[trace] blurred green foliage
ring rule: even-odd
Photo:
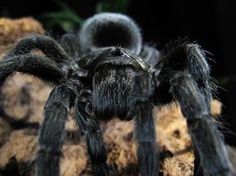
[[[77,26],[82,24],[83,20],[76,12],[65,3],[61,1],[57,1],[55,0],[54,2],[61,7],[62,10],[54,12],[49,12],[43,15],[42,16],[42,17],[45,21],[46,25],[50,28],[52,28],[56,26],[58,26],[65,31],[68,32],[75,28]]]
[[[59,6],[61,10],[54,12],[49,12],[43,15],[42,16],[42,17],[45,22],[46,26],[47,26],[52,29],[56,26],[60,28],[64,31],[67,32],[71,31],[82,24],[84,20],[84,19],[77,14],[71,7],[69,7],[67,3],[62,1],[63,0],[54,0],[55,4]],[[108,12],[114,12],[125,13],[127,10],[129,2],[129,0],[104,0],[102,1],[97,3],[95,10],[95,13]]]
[[[129,0],[103,0],[103,1],[98,3],[96,7],[96,11],[97,13],[104,12],[114,12],[125,13],[127,10],[129,2]]]

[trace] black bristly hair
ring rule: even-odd
[[[36,176],[60,176],[59,162],[65,126],[69,109],[75,105],[75,119],[86,138],[87,146],[94,176],[104,176],[109,175],[109,170],[106,162],[107,156],[99,124],[100,120],[109,120],[115,116],[123,120],[134,120],[137,145],[138,165],[141,176],[157,176],[159,172],[159,154],[156,142],[155,126],[152,112],[155,105],[161,106],[172,101],[177,101],[180,105],[183,114],[186,118],[189,131],[197,157],[205,174],[213,176],[230,176],[234,175],[226,150],[225,145],[210,112],[210,102],[212,98],[212,92],[210,84],[210,70],[204,52],[200,46],[186,40],[174,44],[164,51],[159,51],[151,46],[143,45],[140,29],[133,20],[123,14],[103,13],[94,16],[88,19],[77,34],[65,34],[59,43],[46,35],[37,35],[23,39],[0,61],[0,83],[3,83],[8,76],[15,72],[21,72],[39,77],[45,81],[54,83],[55,87],[50,94],[44,109],[44,120],[41,127],[38,140],[39,147],[36,158]],[[45,55],[33,54],[33,50],[41,50]]]
[[[106,13],[96,15],[86,21],[80,30],[79,35],[79,40],[82,52],[85,53],[89,51],[95,51],[100,48],[111,46],[119,46],[130,50],[137,54],[139,54],[141,50],[142,44],[142,38],[140,32],[140,30],[135,23],[135,22],[128,17],[124,15],[120,14]]]

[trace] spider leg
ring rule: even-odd
[[[87,148],[91,163],[94,176],[104,176],[108,175],[108,168],[106,162],[107,157],[105,148],[102,136],[99,125],[96,119],[93,114],[91,114],[90,103],[91,99],[91,92],[87,90],[83,90],[80,95],[77,99],[76,104],[76,121],[79,126],[81,130],[85,135],[86,138]]]
[[[61,44],[67,53],[71,56],[73,56],[73,58],[79,58],[80,52],[80,48],[79,44],[78,37],[76,34],[70,33],[66,33],[68,34],[64,34],[61,39]]]
[[[15,55],[11,57],[9,57],[0,61],[0,83],[3,83],[7,77],[16,71],[34,75],[37,76],[43,80],[55,83],[59,83],[60,82],[65,78],[66,74],[66,73],[62,71],[54,61],[45,56],[41,56],[33,54],[26,54],[24,55]]]
[[[196,82],[192,79],[190,75],[177,74],[172,82],[172,86],[171,91],[180,105],[183,114],[187,119],[187,123],[192,140],[195,148],[200,157],[202,166],[205,172],[209,174],[214,176],[219,175],[223,176],[230,175],[230,165],[225,147],[220,134],[214,121],[207,107],[208,107],[198,87]]]
[[[193,175],[196,176],[200,176],[204,175],[204,173],[203,168],[199,165],[201,164],[199,155],[197,151],[195,149],[194,152],[194,168]]]
[[[158,164],[159,162],[158,161],[159,157],[157,157],[157,148],[155,134],[155,128],[153,116],[153,105],[150,103],[144,103],[139,105],[138,105],[137,109],[136,124],[135,123],[136,138],[138,143],[138,147],[137,152],[140,172],[141,176],[154,176],[158,175],[159,168]]]
[[[61,148],[65,131],[64,127],[66,119],[67,118],[69,109],[74,103],[75,92],[71,86],[67,84],[63,84],[54,88],[49,97],[45,106],[44,113],[45,117],[39,133],[38,144],[39,142],[39,147],[36,158],[36,175],[39,176],[53,176],[51,175],[59,176],[60,174],[59,159],[60,161]]]
[[[44,80],[58,83],[61,78],[64,78],[66,74],[70,72],[72,62],[71,58],[65,51],[56,41],[49,37],[44,35],[33,35],[33,36],[21,39],[16,45],[16,46],[9,51],[0,62],[0,77],[0,82],[4,81],[6,77],[14,71],[18,71],[32,74],[38,76]],[[45,56],[39,55],[31,51],[41,50]]]
[[[34,50],[41,50],[47,57],[52,59],[55,61],[65,61],[70,59],[69,55],[65,52],[63,48],[53,39],[45,35],[32,35],[34,36],[27,37],[20,40],[13,49],[10,50],[6,57],[10,57],[16,55],[28,54],[29,53]]]
[[[210,79],[209,72],[209,67],[206,61],[204,53],[198,45],[194,44],[188,44],[184,43],[184,44],[176,46],[174,50],[170,52],[162,62],[162,69],[159,75],[160,80],[160,84],[156,92],[160,97],[164,96],[168,97],[172,96],[180,105],[183,114],[186,118],[189,131],[195,149],[199,156],[200,162],[204,172],[208,175],[215,176],[229,176],[234,175],[231,166],[222,137],[213,118],[210,114],[210,103],[212,96],[209,80]],[[163,102],[159,101],[157,104]]]

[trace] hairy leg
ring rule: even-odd
[[[76,96],[72,88],[67,85],[61,85],[53,89],[51,93],[47,102],[45,106],[44,113],[45,117],[39,133],[39,140],[38,138],[39,148],[37,153],[36,162],[36,176],[59,176],[60,174],[59,159],[60,161],[61,147],[63,142],[64,132],[64,127],[70,106],[74,103],[72,97]]]
[[[40,78],[47,79],[45,80],[49,79],[50,82],[53,77],[52,73],[55,73],[55,79],[60,79],[56,77],[61,75],[57,75],[58,73],[57,69],[52,70],[52,72],[50,72],[50,68],[51,68],[50,64],[54,62],[55,66],[60,69],[60,72],[64,72],[61,74],[67,74],[72,71],[73,64],[73,60],[65,51],[60,45],[58,42],[51,38],[45,35],[34,35],[29,37],[21,39],[4,57],[1,62],[2,62],[2,64],[9,62],[13,64],[14,67],[15,63],[20,64],[24,67],[23,63],[24,64],[38,69],[40,69],[35,71],[37,72],[43,71],[39,74],[44,74],[48,73],[46,69],[47,67],[50,75],[42,77]],[[25,57],[32,57],[39,59],[45,59],[41,63],[45,62],[45,68],[40,67],[35,65],[39,63],[29,62],[20,63],[20,60]],[[42,51],[44,56],[38,54],[33,51]],[[14,59],[19,61],[13,61]],[[42,75],[36,75],[40,77]],[[49,65],[46,64],[48,61]],[[42,69],[44,70],[39,70]]]
[[[194,146],[198,153],[201,160],[200,161],[204,170],[207,174],[217,176],[217,175],[222,176],[230,175],[230,165],[225,147],[220,134],[214,121],[210,114],[203,96],[197,86],[196,82],[192,80],[190,76],[180,74],[173,79],[171,91],[177,100],[180,104],[182,112],[187,119],[187,123],[189,130]]]
[[[233,175],[232,170],[222,137],[213,118],[210,114],[210,102],[212,98],[211,88],[209,83],[210,79],[209,67],[206,61],[205,54],[198,45],[185,43],[172,47],[175,48],[167,53],[162,62],[162,70],[159,75],[160,84],[156,92],[157,102],[155,103],[163,103],[162,101],[158,102],[158,93],[162,100],[166,97],[171,97],[178,101],[181,107],[182,113],[186,117],[189,130],[196,153],[199,155],[200,163],[205,173],[213,176],[228,176]]]
[[[30,54],[27,54],[23,55],[18,55],[7,58],[0,61],[0,82],[3,83],[8,76],[15,72],[21,72],[37,76],[43,80],[48,81],[55,83],[59,83],[60,82],[65,78],[66,74],[60,69],[56,63],[45,56],[41,56]]]
[[[138,144],[137,154],[138,156],[138,162],[141,176],[157,176],[158,174],[159,168],[158,163],[159,157],[157,157],[157,148],[155,136],[155,128],[153,116],[153,105],[150,103],[146,103],[138,105],[137,110],[136,123],[135,125],[136,137]]]
[[[74,57],[75,58],[79,58],[80,54],[80,48],[78,39],[78,35],[76,34],[70,33],[66,33],[68,34],[64,34],[61,39],[61,44],[64,49],[69,55]]]
[[[90,103],[91,92],[87,90],[86,90],[78,97],[76,105],[76,121],[80,128],[85,134],[87,145],[88,152],[92,166],[93,174],[95,176],[104,176],[108,175],[108,168],[106,162],[107,157],[105,148],[102,136],[98,122],[94,119],[97,119],[91,114]]]
[[[21,39],[16,45],[6,56],[7,57],[11,57],[17,55],[27,54],[34,50],[40,50],[48,57],[55,61],[65,61],[71,58],[68,55],[60,45],[53,39],[48,36],[44,35],[34,35],[29,37]]]

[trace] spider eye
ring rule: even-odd
[[[82,52],[92,51],[104,47],[114,47],[119,46],[123,48],[127,49],[139,54],[141,50],[142,40],[140,32],[138,27],[133,20],[126,16],[121,14],[106,13],[102,13],[94,16],[90,18],[85,22],[80,31],[79,40]]]

